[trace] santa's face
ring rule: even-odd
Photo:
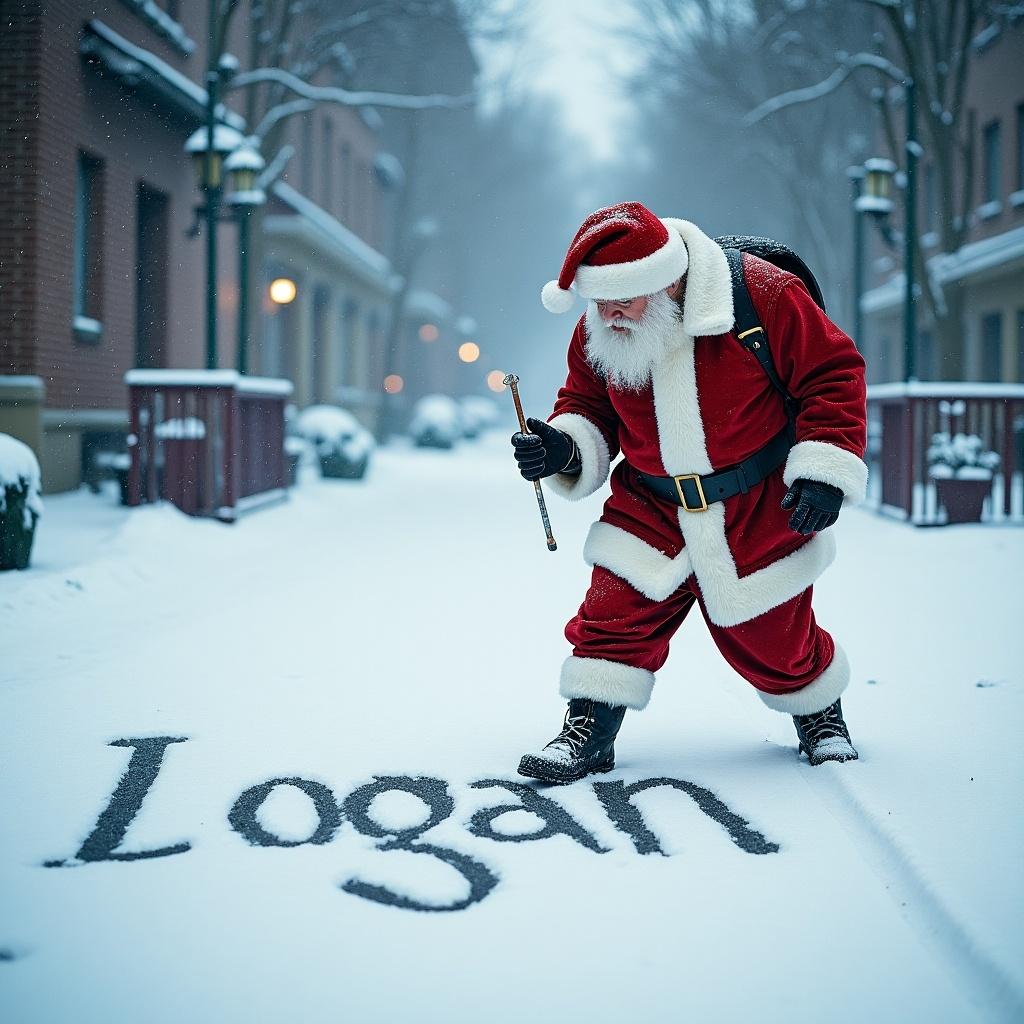
[[[586,352],[588,361],[613,386],[623,390],[640,390],[650,383],[652,369],[681,343],[683,337],[680,306],[665,290],[631,300],[626,304],[605,300],[589,301],[585,321],[587,336]]]
[[[605,326],[615,333],[624,334],[642,320],[648,304],[649,296],[639,296],[634,298],[620,299],[596,300],[595,304],[598,313]]]

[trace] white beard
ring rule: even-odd
[[[607,324],[601,320],[595,301],[590,299],[585,317],[585,327],[587,336],[586,357],[591,366],[613,386],[621,390],[641,391],[650,381],[652,369],[678,347],[683,340],[682,317],[678,304],[664,290],[649,297],[644,314],[637,323],[619,317]],[[626,327],[629,333],[616,333],[610,326]]]

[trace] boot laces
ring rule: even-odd
[[[567,711],[562,731],[548,746],[561,745],[567,747],[574,757],[578,757],[583,747],[589,740],[594,722],[593,716],[587,715],[570,717]]]
[[[799,718],[802,729],[809,740],[816,743],[826,739],[839,737],[849,741],[849,734],[840,712],[838,704],[834,704],[819,712],[804,716]]]

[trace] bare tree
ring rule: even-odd
[[[775,223],[793,247],[801,249],[818,274],[830,301],[843,291],[848,276],[850,219],[845,171],[868,139],[850,128],[867,105],[866,93],[845,95],[799,111],[779,111],[770,125],[746,116],[764,97],[795,88],[803,80],[832,67],[835,49],[851,40],[869,40],[869,20],[860,9],[821,0],[750,0],[741,4],[712,0],[632,0],[638,23],[634,35],[644,52],[644,63],[635,85],[648,98],[648,122],[655,125],[662,151],[656,156],[657,174],[682,173],[671,166],[688,152],[713,168],[699,183],[705,208],[724,209],[743,219],[732,228],[740,234],[755,224]]]
[[[779,93],[751,109],[745,123],[755,126],[828,97],[859,73],[875,79],[875,96],[888,146],[895,161],[905,162],[905,115],[901,84],[909,79],[915,83],[915,102],[922,131],[923,149],[935,167],[940,248],[943,254],[952,254],[963,246],[972,222],[975,166],[973,117],[964,104],[973,51],[973,40],[984,24],[997,26],[1001,20],[1024,16],[1024,5],[978,0],[857,0],[858,5],[873,12],[880,24],[870,52],[837,51],[828,74],[815,84]],[[919,237],[913,240],[916,247],[915,266],[925,270],[928,285],[922,291],[933,322],[944,373],[955,378],[963,374],[961,336],[964,298],[961,282],[941,282],[935,273],[942,259],[925,260]]]

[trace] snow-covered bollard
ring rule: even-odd
[[[40,469],[35,455],[29,446],[7,434],[0,434],[0,570],[28,568],[36,523],[42,512]]]

